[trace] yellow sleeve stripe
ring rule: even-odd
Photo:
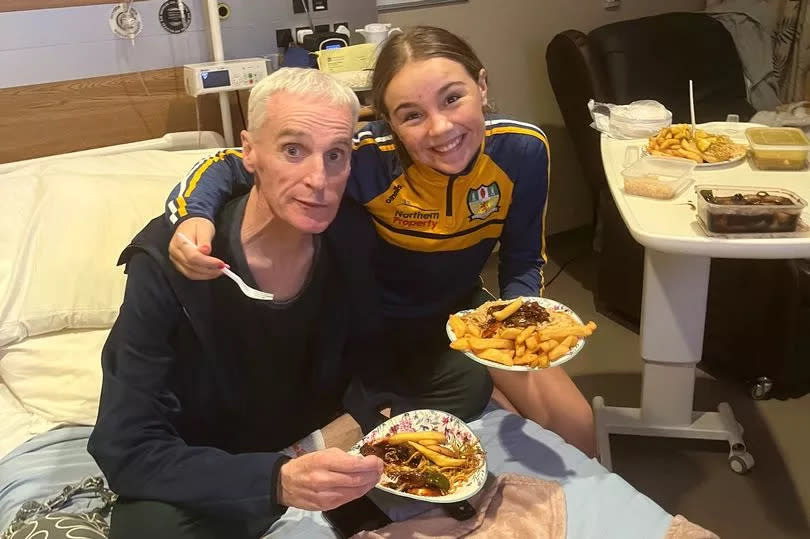
[[[178,209],[177,212],[181,218],[187,215],[186,203],[185,199],[191,195],[195,189],[201,177],[208,168],[213,164],[224,159],[227,155],[232,155],[241,159],[243,156],[243,152],[233,149],[228,149],[219,152],[199,164],[184,180],[181,184],[181,192],[175,200]],[[182,189],[182,184],[191,177],[184,192]]]
[[[521,134],[533,136],[542,141],[548,150],[548,141],[545,135],[533,129],[526,128],[515,126],[503,126],[487,129],[486,132],[486,136],[501,134]]]
[[[547,140],[543,137],[542,137],[547,153],[547,183],[546,198],[543,210],[542,218],[541,245],[541,257],[544,263],[540,270],[541,284],[540,293],[541,297],[544,296],[545,290],[545,286],[544,269],[548,261],[546,246],[546,227],[548,203],[550,191],[551,163],[551,156],[550,147]]]
[[[374,138],[366,138],[357,143],[353,144],[353,149],[357,150],[362,147],[373,144],[378,144]],[[395,144],[381,144],[383,145],[378,145],[378,149],[381,151],[391,151],[396,149]]]

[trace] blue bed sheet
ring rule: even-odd
[[[574,539],[643,539],[664,537],[672,517],[651,500],[637,491],[625,481],[562,440],[558,436],[534,423],[495,407],[490,407],[476,420],[468,424],[480,438],[486,450],[489,470],[494,475],[509,472],[533,476],[556,481],[562,485],[566,496],[568,537]],[[42,434],[30,440],[0,461],[0,530],[5,529],[22,503],[32,499],[39,500],[53,496],[64,486],[101,473],[86,450],[87,440],[92,429],[88,427],[66,427]],[[291,509],[270,530],[267,537],[312,538],[336,538],[320,513]],[[430,504],[408,500],[373,489],[369,496],[394,520],[406,519],[430,508]],[[71,504],[69,511],[84,511],[99,502],[91,497],[80,497]]]

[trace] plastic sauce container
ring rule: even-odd
[[[776,188],[760,188],[708,185],[696,185],[698,217],[709,232],[725,234],[744,233],[773,233],[796,232],[801,213],[808,204],[794,192]]]
[[[624,192],[629,195],[633,195],[664,200],[672,199],[682,192],[691,180],[691,174],[697,164],[691,160],[680,158],[668,158],[653,156],[645,156],[622,171],[624,179]]]
[[[798,128],[780,127],[778,128],[750,128],[746,130],[746,136],[750,144],[752,152],[752,160],[757,168],[769,170],[797,170],[805,168],[810,150],[810,142],[802,131]]]

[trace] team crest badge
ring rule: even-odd
[[[469,190],[467,196],[467,205],[470,212],[470,220],[479,219],[485,219],[499,210],[500,192],[497,182],[493,183]]]

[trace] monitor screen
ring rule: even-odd
[[[203,88],[213,88],[229,86],[230,82],[229,74],[227,70],[220,70],[218,71],[203,71],[201,74]]]

